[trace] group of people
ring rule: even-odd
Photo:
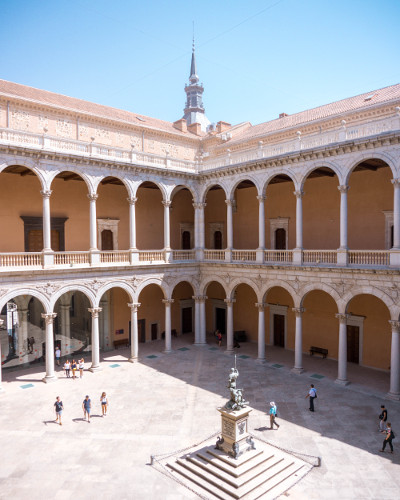
[[[271,402],[270,403],[269,413],[270,419],[270,429],[273,429],[274,424],[279,429],[280,425],[276,422],[277,412],[277,407],[276,403],[273,401]],[[306,397],[310,399],[310,403],[309,410],[313,412],[315,411],[314,405],[314,401],[317,397],[317,392],[314,386],[314,384],[311,384],[310,388]]]
[[[384,452],[387,444],[389,444],[390,449],[390,453],[394,454],[393,453],[393,446],[392,441],[395,437],[391,424],[388,420],[388,412],[384,405],[381,405],[381,412],[379,415],[379,432],[384,433],[385,437],[383,441],[382,448],[378,451]]]
[[[75,379],[77,370],[79,369],[79,373],[80,377],[78,378],[83,378],[84,366],[84,358],[80,358],[77,363],[75,359],[72,359],[72,363],[67,359],[64,364],[64,366],[63,366],[66,377],[69,378],[71,377],[71,370],[72,372],[72,378]]]
[[[91,400],[89,395],[86,395],[82,403],[83,414],[84,416],[84,420],[90,423],[90,418],[92,405]],[[64,408],[63,403],[60,398],[60,396],[57,396],[54,405],[56,416],[55,422],[62,426],[62,415]],[[100,400],[102,412],[102,417],[105,417],[107,415],[108,403],[108,399],[105,391],[101,393]]]

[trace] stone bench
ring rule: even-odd
[[[320,347],[312,346],[311,346],[309,351],[311,356],[315,353],[318,354],[320,354],[324,357],[322,358],[326,358],[328,354],[328,350]]]

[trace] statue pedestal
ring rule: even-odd
[[[218,409],[221,415],[221,431],[222,437],[218,439],[216,445],[217,449],[221,450],[236,459],[244,453],[252,449],[255,449],[254,441],[248,432],[248,417],[253,408],[242,408],[238,410],[233,410],[223,407]]]

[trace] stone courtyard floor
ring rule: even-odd
[[[207,347],[194,347],[185,336],[173,339],[173,353],[162,354],[163,343],[159,341],[139,345],[140,359],[135,365],[128,362],[129,352],[127,348],[102,354],[102,372],[85,372],[82,380],[66,379],[62,370],[57,368],[59,378],[55,383],[43,384],[44,366],[5,372],[3,378],[4,394],[0,394],[0,498],[28,499],[138,499],[165,500],[198,498],[195,494],[150,466],[150,455],[160,455],[191,447],[220,430],[220,416],[216,409],[228,400],[227,377],[234,360],[210,339]],[[400,499],[400,403],[383,399],[390,383],[387,374],[355,366],[349,367],[349,379],[355,382],[344,388],[335,384],[337,362],[304,356],[305,373],[292,375],[293,352],[267,347],[267,362],[263,365],[255,361],[257,345],[243,343],[237,354],[238,382],[252,408],[249,424],[251,434],[283,448],[321,457],[322,463],[285,494],[284,498],[303,499]],[[380,406],[384,401],[387,407],[389,418],[398,437],[394,440],[395,454],[379,453],[384,436],[377,431]],[[267,430],[268,418],[265,413],[273,399],[278,406],[280,430]],[[58,394],[64,403],[63,426],[55,425],[53,405]],[[83,422],[81,404],[87,393],[92,399],[92,423]],[[311,382],[318,390],[315,414],[308,411],[307,392]],[[102,391],[106,391],[110,404],[108,416],[102,419],[99,399]]]

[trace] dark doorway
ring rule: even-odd
[[[158,338],[158,323],[152,323],[151,326],[151,340],[157,340]]]
[[[347,325],[347,361],[349,362],[359,364],[359,327],[355,326]]]
[[[216,308],[216,329],[217,329],[224,335],[226,332],[226,310],[223,308]]]
[[[138,336],[139,342],[143,342],[142,343],[146,342],[146,334],[145,323],[145,319],[142,319],[138,320]]]
[[[191,249],[191,241],[190,232],[188,231],[183,231],[182,234],[182,248],[183,250],[187,250]]]
[[[390,248],[393,248],[394,244],[394,226],[392,225],[390,229]]]
[[[222,235],[221,231],[215,231],[214,234],[214,249],[222,249]]]
[[[275,249],[280,250],[285,250],[286,248],[286,230],[282,228],[278,228],[275,232]]]
[[[113,234],[111,230],[103,230],[101,233],[101,247],[103,251],[112,251],[114,250],[113,245]]]
[[[273,323],[274,341],[274,345],[277,346],[281,347],[285,347],[284,328],[285,330],[285,316],[277,314],[273,314]]]
[[[192,307],[185,307],[187,308],[182,308],[182,334],[187,333],[192,333],[193,328],[192,327]]]

